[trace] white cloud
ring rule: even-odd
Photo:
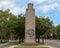
[[[16,15],[24,12],[24,8],[16,6],[16,2],[22,1],[20,0],[1,0],[0,3],[0,9],[7,10],[5,9],[10,9],[10,13],[11,12]]]
[[[24,8],[16,7],[12,8],[11,7],[10,12],[11,12],[15,14],[15,15],[19,14],[24,13],[25,9],[24,11]]]
[[[36,11],[39,12],[39,11],[45,13],[46,13],[51,10],[53,10],[60,5],[59,4],[59,3],[54,0],[31,0],[29,1],[33,3],[38,6],[35,6]]]
[[[38,3],[36,2],[41,3],[47,0],[32,0],[32,1]]]
[[[9,1],[14,3],[23,1],[21,0],[9,0]]]
[[[55,2],[54,3],[47,5],[39,6],[38,5],[37,10],[43,11],[41,12],[45,13],[51,10],[55,9],[55,6],[56,8],[59,4]]]
[[[5,9],[10,9],[12,13],[16,14],[16,15],[20,13],[24,13],[25,12],[25,9],[26,8],[24,4],[23,7],[17,6],[17,4],[16,4],[17,2],[22,2],[22,0],[0,0],[0,9],[4,9],[5,10]],[[50,0],[48,1],[48,0],[29,0],[30,2],[33,2],[35,4],[39,6],[35,6],[35,8],[37,11],[40,11],[44,13],[47,13],[49,11],[52,10],[59,5],[57,2],[54,2],[53,0]],[[51,3],[49,5],[45,3]],[[45,4],[41,6],[41,4]],[[23,3],[22,3],[23,4]],[[39,4],[39,5],[38,4]]]
[[[10,11],[11,12],[15,14],[19,13],[21,10],[19,7],[13,7],[15,8],[11,8]]]
[[[0,1],[0,7],[9,8],[9,7],[13,7],[14,5],[14,3],[13,3],[8,0],[2,0],[4,1]]]

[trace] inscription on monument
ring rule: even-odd
[[[29,29],[28,31],[27,29],[27,34],[29,37],[33,37],[34,35],[34,30],[33,29]]]

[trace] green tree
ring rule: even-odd
[[[15,31],[16,29],[16,34],[20,41],[21,40],[23,42],[25,34],[25,19],[24,15],[18,15],[16,24]]]
[[[38,38],[38,42],[40,42],[39,38],[40,40],[40,36],[44,36],[45,33],[47,36],[47,32],[49,32],[52,27],[52,20],[51,22],[49,18],[46,18],[36,17],[36,38]]]
[[[57,38],[60,38],[60,23],[57,27],[56,25],[57,31]]]
[[[53,25],[51,31],[50,29],[50,34],[51,38],[57,38],[57,28],[54,26]]]
[[[4,11],[0,10],[0,30],[1,38],[4,39],[9,39],[9,37],[11,33],[12,32],[16,31],[14,30],[16,18],[16,16],[11,13],[10,13],[9,9]]]
[[[5,36],[7,32],[6,33],[7,29],[7,20],[9,16],[9,9],[4,11],[0,10],[0,33],[1,39],[7,38]]]

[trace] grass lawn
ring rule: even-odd
[[[31,46],[21,46],[19,47],[13,47],[16,48],[50,48],[48,47],[43,47]]]

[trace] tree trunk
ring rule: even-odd
[[[44,38],[42,38],[42,44],[44,44]]]
[[[40,38],[38,36],[38,43],[40,43]]]

